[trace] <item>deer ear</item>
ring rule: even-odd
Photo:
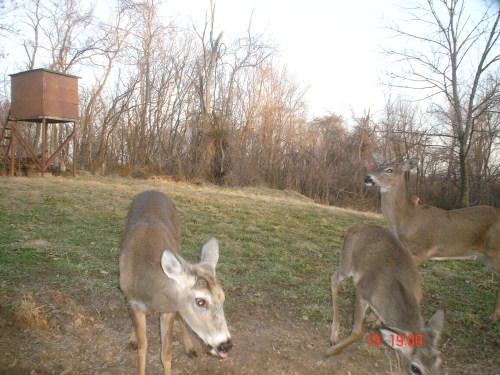
[[[215,268],[218,262],[219,254],[219,247],[218,242],[216,238],[212,237],[205,243],[202,249],[201,254],[201,262],[209,264],[213,269],[215,274]]]
[[[164,272],[168,277],[178,282],[183,272],[181,263],[174,253],[169,250],[165,250],[162,255],[161,261],[161,265]]]
[[[387,159],[377,152],[373,152],[372,156],[375,163],[375,164],[380,165],[387,163]]]
[[[441,310],[437,310],[432,316],[429,320],[426,328],[429,330],[432,342],[436,346],[440,340],[442,331],[444,326],[444,312]]]
[[[413,169],[418,166],[419,159],[417,158],[410,158],[401,163],[400,166],[402,171],[409,171]]]
[[[396,350],[399,350],[402,355],[408,357],[413,352],[413,348],[407,345],[406,341],[401,342],[396,339],[396,338],[399,333],[390,329],[381,329],[380,332],[385,343],[391,347]]]

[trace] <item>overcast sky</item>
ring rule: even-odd
[[[398,0],[306,0],[214,0],[216,5],[215,26],[215,34],[224,31],[224,41],[228,43],[238,36],[243,36],[252,18],[252,32],[263,35],[263,39],[271,41],[277,48],[280,62],[303,88],[307,88],[307,100],[310,117],[323,115],[329,112],[350,116],[352,108],[358,115],[369,109],[373,112],[381,108],[384,102],[384,95],[380,83],[383,64],[382,56],[378,53],[384,32],[382,18],[391,14],[398,8],[391,3]],[[172,18],[181,26],[202,28],[211,0],[164,0],[164,17],[166,22]],[[0,61],[0,69],[8,74],[19,71],[19,61],[24,61],[25,57],[17,58],[17,54],[23,54],[22,49],[14,45],[14,40],[3,40],[11,44],[6,50],[9,54],[8,58]],[[110,3],[97,2],[98,15],[107,18],[103,13]]]
[[[308,88],[306,97],[310,117],[323,115],[332,112],[350,117],[353,110],[358,116],[370,109],[372,114],[382,109],[389,93],[387,86],[381,84],[386,81],[382,71],[394,69],[380,52],[382,47],[394,42],[386,28],[387,22],[409,25],[404,20],[409,16],[401,12],[400,7],[406,3],[415,4],[413,0],[220,0],[215,0],[216,7],[215,24],[215,35],[224,30],[224,41],[228,43],[235,38],[244,34],[252,16],[252,30],[257,34],[263,33],[264,40],[271,40],[277,47],[280,61],[304,88]],[[181,26],[201,28],[210,5],[210,0],[165,0],[164,15],[166,21],[172,18]],[[466,0],[467,7],[473,4],[484,10],[484,0]],[[8,72],[17,71],[13,68],[14,60],[7,67]],[[105,7],[107,3],[99,2],[97,8]],[[400,93],[393,91],[389,94],[393,97]],[[9,53],[15,54],[16,49],[9,49]]]
[[[383,19],[394,20],[398,13],[398,8],[392,0],[360,0],[356,1],[324,0],[216,0],[216,34],[223,30],[226,41],[246,30],[253,11],[252,28],[258,33],[263,32],[266,38],[274,41],[278,47],[281,60],[299,83],[308,88],[307,99],[311,115],[319,116],[331,112],[350,116],[352,108],[359,116],[366,110],[371,109],[372,113],[382,108],[384,101],[384,88],[380,84],[385,61],[380,53],[381,45],[387,37]],[[210,0],[168,0],[166,9],[173,12],[181,23],[190,18],[194,24],[202,25]]]

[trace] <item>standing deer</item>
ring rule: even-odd
[[[218,241],[212,237],[203,247],[201,253],[201,263],[191,265],[179,256],[180,240],[180,219],[172,200],[163,193],[156,191],[146,191],[137,195],[132,202],[126,221],[120,256],[120,286],[127,297],[135,332],[131,335],[130,344],[138,348],[138,374],[144,375],[147,345],[146,328],[146,312],[156,312],[160,314],[160,324],[162,348],[161,359],[166,375],[171,375],[172,352],[171,347],[174,321],[178,313],[180,317],[181,338],[188,354],[194,353],[192,343],[188,336],[184,320],[192,329],[210,348],[211,353],[225,360],[232,345],[223,310],[224,293],[215,275],[215,268],[219,257]]]
[[[389,162],[378,154],[374,154],[374,160],[377,165],[377,169],[369,175],[365,176],[364,181],[367,185],[380,187],[381,196],[381,209],[391,231],[410,251],[413,255],[417,264],[429,259],[458,258],[476,258],[496,272],[500,276],[500,209],[488,206],[480,206],[451,210],[444,210],[428,205],[415,205],[408,196],[404,173],[411,170],[417,166],[419,160],[415,158],[408,159],[402,162]],[[497,291],[496,305],[492,319],[494,323],[500,319],[500,279]]]
[[[419,305],[422,297],[421,280],[416,266],[409,251],[387,230],[379,226],[371,224],[355,224],[347,231],[342,248],[339,269],[331,276],[332,308],[332,321],[330,341],[333,346],[326,352],[328,356],[338,354],[354,342],[363,338],[363,320],[369,306],[387,328],[380,330],[383,339],[387,344],[395,349],[398,360],[398,371],[413,375],[424,375],[437,373],[441,363],[440,354],[436,347],[440,337],[444,322],[444,314],[440,309],[432,316],[425,328],[423,324]],[[338,343],[339,327],[337,299],[340,284],[346,278],[352,276],[356,290],[353,327],[350,336]],[[420,340],[411,341],[412,337]]]

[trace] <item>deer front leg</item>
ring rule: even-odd
[[[349,337],[334,346],[327,351],[326,355],[330,356],[338,354],[354,342],[360,340],[363,336],[363,324],[364,316],[369,305],[365,300],[363,300],[357,293],[356,297],[353,328]]]
[[[172,353],[172,343],[173,329],[176,313],[174,312],[167,313],[160,313],[160,319],[161,341],[162,342],[161,359],[164,369],[165,375],[171,375]]]
[[[196,357],[197,355],[196,350],[195,352],[194,346],[184,321],[180,315],[181,314],[177,314],[177,319],[179,324],[180,330],[181,342],[182,342],[185,349],[185,351],[186,355],[190,358]]]
[[[131,342],[132,346],[133,344],[134,335],[136,340],[138,355],[138,375],[145,375],[145,362],[147,347],[146,324],[146,315],[142,312],[131,307],[131,315],[134,327],[134,333],[131,338]]]

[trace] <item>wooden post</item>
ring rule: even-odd
[[[43,178],[46,169],[47,149],[47,139],[48,125],[45,118],[43,118],[42,121],[42,159],[41,174]]]
[[[77,123],[75,120],[74,124],[74,128],[73,147],[73,177],[76,177],[76,156],[77,138],[77,127],[76,123]]]
[[[11,138],[10,140],[11,144],[10,153],[11,151],[10,170],[10,176],[12,177],[14,176],[15,162],[15,147],[16,143],[15,128],[14,130],[15,125],[13,122],[11,125]]]

